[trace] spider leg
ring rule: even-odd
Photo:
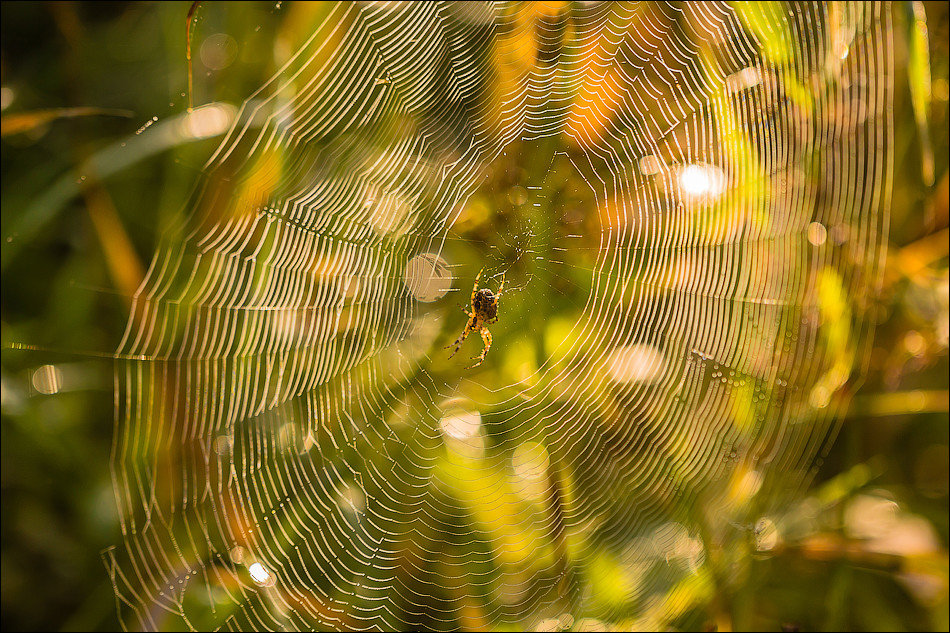
[[[506,282],[505,273],[502,273],[502,280],[500,285],[496,294],[496,296],[500,297],[501,295]]]
[[[477,361],[477,362],[469,367],[469,369],[476,367],[481,364],[491,347],[492,341],[492,336],[487,327],[481,327],[480,332],[484,344],[484,348],[479,356],[472,358]]]
[[[472,304],[474,305],[474,300],[477,293],[480,278],[484,270],[484,266],[478,274],[474,283],[471,299]]]
[[[447,345],[444,349],[455,346],[455,348],[448,358],[452,358],[459,350],[462,344],[469,334],[470,330],[466,329],[454,343]]]
[[[443,349],[447,349],[454,346],[455,348],[448,358],[452,358],[457,353],[464,341],[471,332],[475,330],[472,319],[466,323],[465,328],[460,336],[452,343],[444,347]]]

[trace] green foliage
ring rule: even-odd
[[[225,127],[194,133],[195,113],[188,113],[184,4],[3,4],[2,272],[2,487],[2,615],[4,629],[113,630],[119,623],[107,548],[121,539],[109,463],[114,440],[113,358],[129,313],[129,297],[160,241],[160,229],[177,219]],[[890,235],[881,299],[848,296],[839,272],[826,267],[814,279],[820,348],[830,357],[810,398],[816,408],[845,404],[831,397],[863,369],[868,370],[835,444],[828,450],[814,483],[772,520],[783,525],[782,542],[770,543],[768,524],[740,525],[747,542],[717,550],[724,537],[712,530],[701,538],[711,557],[700,565],[684,554],[682,578],[669,583],[661,600],[634,598],[639,582],[654,581],[659,559],[636,564],[604,542],[567,532],[560,542],[537,528],[561,520],[541,494],[515,488],[505,468],[448,446],[431,465],[440,500],[476,525],[477,543],[451,544],[484,553],[499,542],[524,553],[495,563],[541,575],[565,551],[594,591],[588,617],[625,612],[629,625],[651,623],[697,629],[711,624],[773,631],[786,622],[806,629],[947,629],[947,344],[947,9],[942,2],[894,7],[898,86],[893,115],[897,142]],[[592,285],[610,289],[621,303],[642,290],[614,277],[586,274],[596,265],[597,241],[580,242],[574,266],[557,273],[531,257],[554,259],[569,230],[590,228],[570,215],[578,209],[591,210],[586,173],[552,146],[539,142],[517,145],[470,201],[456,225],[463,236],[446,245],[445,255],[496,275],[505,268],[513,292],[532,278],[532,302],[505,301],[488,362],[462,388],[473,401],[506,384],[557,389],[538,380],[539,366],[568,371],[568,348],[588,355],[603,354],[576,325]],[[202,6],[196,24],[194,103],[219,105],[196,113],[227,118],[282,64],[328,9],[307,7],[291,22],[282,3]],[[737,2],[731,4],[770,62],[782,70],[795,60],[782,2]],[[418,448],[411,425],[430,423],[406,382],[378,384],[370,377],[356,387],[378,389],[394,413],[388,423],[399,443],[379,438],[372,449]],[[710,239],[723,218],[765,228],[761,182],[728,195],[691,228]],[[759,159],[737,112],[722,99],[714,113],[737,170],[753,173]],[[756,402],[763,385],[737,376],[730,420],[738,444],[753,436],[762,413]],[[208,628],[236,608],[223,583],[212,591],[192,590],[185,601],[195,629]],[[539,427],[512,458],[525,464],[569,462],[570,452]],[[229,65],[216,69],[216,48],[203,63],[199,44],[215,33],[241,34],[241,54]],[[869,368],[856,368],[855,308],[878,315]],[[567,511],[583,494],[594,494],[568,472],[552,469],[551,482]],[[505,420],[501,408],[483,412],[489,451],[503,444],[517,421]],[[617,405],[588,383],[573,396],[609,421]],[[781,70],[786,95],[802,112],[813,113],[812,89]],[[250,191],[267,188],[266,176],[281,169],[287,157],[275,151],[251,171],[262,180],[241,183]],[[687,482],[693,446],[674,437],[663,449],[683,456],[668,478]],[[748,471],[737,467],[721,493],[740,507]],[[425,573],[493,575],[488,565],[457,570],[446,556]],[[424,368],[436,377],[457,374],[456,362],[437,354]],[[454,340],[466,318],[457,310],[437,340]],[[293,535],[292,504],[273,519],[282,533]],[[519,336],[517,322],[544,319],[535,336]],[[892,531],[875,534],[861,519],[877,515]],[[523,183],[553,194],[537,205]],[[421,548],[439,540],[420,523]],[[486,481],[497,496],[495,504],[483,502]],[[741,507],[736,517],[754,516],[754,508]],[[371,600],[368,587],[352,600]],[[516,178],[511,165],[528,166]],[[471,281],[457,279],[466,294]]]

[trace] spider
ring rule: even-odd
[[[503,274],[501,283],[496,294],[486,288],[478,289],[479,282],[484,269],[483,267],[476,278],[471,297],[471,312],[462,308],[469,318],[464,330],[455,342],[445,347],[447,349],[454,346],[455,348],[449,358],[456,354],[464,341],[470,333],[478,331],[483,339],[484,347],[480,355],[472,358],[478,361],[468,368],[474,368],[482,363],[490,349],[492,344],[492,337],[487,325],[497,321],[497,306],[505,284],[505,279]]]

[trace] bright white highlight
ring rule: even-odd
[[[253,581],[262,586],[270,586],[274,584],[274,578],[261,563],[255,562],[248,566],[248,571]]]
[[[696,164],[691,164],[680,169],[678,179],[680,188],[684,196],[689,199],[714,198],[723,192],[725,185],[725,178],[723,172],[718,168],[710,165]]]

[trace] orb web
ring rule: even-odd
[[[135,300],[116,361],[116,423],[112,468],[124,538],[104,555],[124,625],[130,628],[326,629],[651,628],[675,624],[702,610],[740,561],[766,548],[753,525],[781,531],[781,509],[812,477],[863,367],[885,237],[891,142],[891,8],[879,3],[599,3],[481,4],[364,2],[300,7],[287,62],[241,106],[233,127],[204,169],[179,223],[165,234]],[[472,284],[482,270],[481,286],[496,290],[505,279],[486,362],[471,370],[465,357],[482,349],[476,333],[455,359],[444,349],[464,328]]]

